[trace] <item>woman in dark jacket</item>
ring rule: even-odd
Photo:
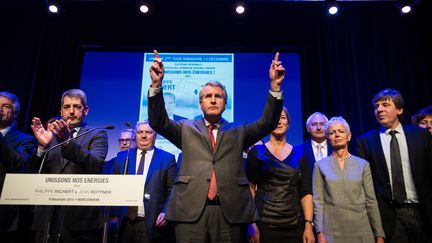
[[[273,242],[314,242],[314,238],[312,228],[313,210],[311,170],[303,156],[302,151],[291,145],[286,141],[286,131],[289,129],[290,121],[288,110],[284,106],[277,128],[271,133],[269,142],[261,145],[256,145],[249,151],[246,165],[247,173],[255,199],[257,209],[261,220],[249,227],[258,228],[259,233],[255,234],[250,241],[254,242],[258,242],[258,238],[260,243]]]

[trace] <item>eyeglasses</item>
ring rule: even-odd
[[[117,140],[121,143],[130,143],[131,141],[135,141],[135,139],[131,139],[127,138],[129,139],[119,139]]]

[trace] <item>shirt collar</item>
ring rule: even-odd
[[[385,133],[385,134],[390,136],[389,132],[392,130],[394,130],[398,132],[400,134],[404,134],[402,125],[400,122],[397,127],[394,129],[387,128],[385,127],[381,127],[380,132],[381,133]]]
[[[153,146],[153,148],[149,150],[146,150],[146,154],[152,154],[154,151],[155,150]],[[141,152],[144,151],[138,148],[137,149],[137,154],[141,154]]]
[[[1,132],[3,136],[7,136],[5,135],[11,130],[12,126],[9,126],[5,128],[0,130],[0,132]]]
[[[216,123],[212,123],[208,122],[204,117],[204,121],[206,126],[207,127],[212,124],[216,126],[218,128],[219,128],[221,124],[220,121]]]
[[[311,139],[312,145],[314,148],[318,145],[320,145],[324,148],[327,148],[327,140],[322,141],[324,142],[319,143]]]

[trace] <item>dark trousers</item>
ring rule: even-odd
[[[431,242],[431,239],[427,239],[426,230],[432,230],[430,229],[426,229],[422,223],[422,219],[421,215],[420,210],[417,206],[413,207],[406,207],[400,206],[396,208],[396,222],[394,232],[391,237],[386,238],[386,242],[391,243],[416,243]]]
[[[260,234],[260,242],[263,243],[272,243],[276,242],[293,243],[303,242],[303,237],[304,227],[299,227],[301,226],[289,228],[275,226],[271,225],[261,222],[257,223],[257,224]]]
[[[189,223],[180,223],[178,221],[175,225],[175,231],[177,243],[240,243],[244,234],[244,225],[239,224],[237,225],[229,224],[224,217],[220,208],[220,205],[206,205],[202,214],[197,222]]]
[[[120,237],[120,241],[118,242],[125,243],[150,243],[153,241],[151,241],[147,231],[147,225],[145,219],[131,220],[127,217],[125,217],[122,223]]]

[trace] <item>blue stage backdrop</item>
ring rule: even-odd
[[[175,101],[165,99],[167,108],[175,114],[174,119],[187,118],[191,119],[200,117],[200,113],[198,101],[198,91],[202,85],[211,80],[217,80],[226,85],[229,100],[223,117],[228,120],[241,123],[250,122],[258,118],[262,113],[269,87],[268,70],[275,53],[168,53],[159,53],[164,60],[166,71],[164,82],[164,94],[169,93],[174,97]],[[121,130],[128,128],[123,124],[127,121],[134,125],[137,120],[147,118],[147,91],[150,83],[148,66],[152,64],[153,54],[140,52],[123,52],[87,51],[84,58],[81,77],[81,88],[88,94],[89,114],[87,120],[90,125],[95,126],[114,125],[115,129],[109,132],[109,149],[107,160],[115,156],[119,149],[117,140]],[[289,110],[291,118],[291,126],[288,132],[288,141],[294,145],[302,143],[303,125],[302,117],[299,57],[298,53],[280,53],[280,59],[288,72],[283,85],[283,90],[285,105]],[[167,143],[160,135],[156,145],[177,155],[180,151]]]

